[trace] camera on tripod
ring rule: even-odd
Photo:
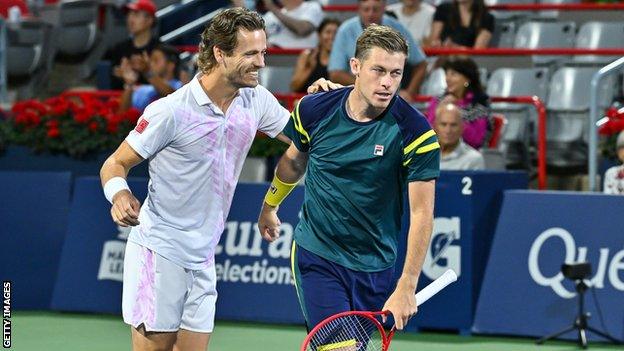
[[[566,263],[562,264],[561,269],[562,274],[567,278],[575,282],[575,287],[578,297],[578,310],[577,315],[572,325],[557,332],[543,337],[536,341],[537,344],[542,344],[548,340],[553,339],[572,331],[578,332],[578,345],[585,349],[588,347],[586,332],[592,332],[610,341],[615,344],[622,344],[622,342],[610,335],[605,331],[599,330],[588,325],[589,313],[585,311],[585,303],[584,299],[585,293],[590,287],[583,281],[590,277],[591,273],[591,266],[589,262],[579,262],[570,264]]]
[[[591,274],[591,267],[590,263],[586,262],[582,262],[580,263],[576,263],[570,264],[564,263],[561,267],[561,271],[566,278],[576,281],[577,280],[583,280],[589,278]]]

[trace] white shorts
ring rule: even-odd
[[[200,270],[189,270],[175,264],[151,250],[132,242],[128,241],[126,246],[124,263],[122,309],[124,322],[138,328],[142,323],[146,331],[163,332],[173,332],[183,329],[195,332],[210,333],[214,326],[215,307],[217,298],[215,266]]]

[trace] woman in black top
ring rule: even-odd
[[[327,66],[336,31],[340,23],[337,19],[325,18],[318,27],[318,46],[313,49],[309,49],[302,52],[299,57],[294,71],[290,86],[293,92],[305,92],[307,87],[313,82],[320,78],[328,78]]]
[[[429,45],[433,47],[444,46],[475,48],[486,48],[490,42],[494,28],[494,16],[488,12],[483,0],[453,0],[452,2],[439,4],[435,11],[429,41]]]

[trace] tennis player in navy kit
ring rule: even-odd
[[[435,181],[439,174],[439,146],[436,135],[424,117],[397,94],[408,52],[406,41],[399,33],[389,27],[373,25],[367,28],[357,41],[355,56],[349,63],[356,78],[354,86],[304,97],[295,108],[284,131],[293,142],[280,161],[260,214],[258,223],[261,234],[271,242],[279,235],[279,220],[277,214],[279,205],[306,171],[306,191],[301,220],[296,228],[292,254],[292,266],[299,300],[309,329],[333,314],[350,310],[389,310],[393,315],[397,329],[401,330],[417,309],[414,295],[432,230]],[[398,282],[393,279],[405,195],[409,198],[409,227],[406,260]]]

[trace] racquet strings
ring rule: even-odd
[[[352,315],[345,315],[331,321],[319,328],[310,339],[306,351],[383,351],[383,338],[373,317],[368,317],[354,314]]]

